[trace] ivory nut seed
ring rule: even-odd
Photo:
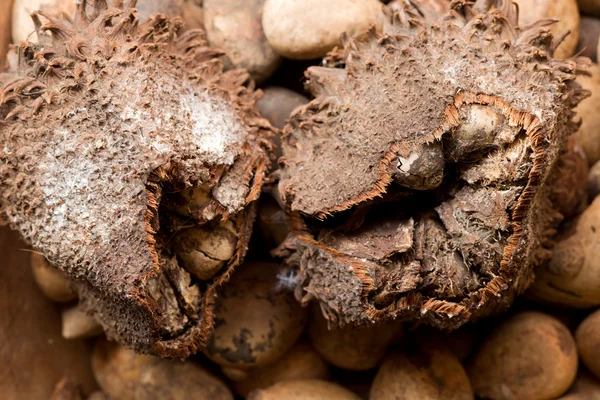
[[[266,0],[263,9],[263,29],[268,41],[278,53],[285,57],[293,59],[311,59],[321,57],[341,43],[340,38],[343,33],[353,36],[367,31],[372,26],[379,27],[382,21],[382,3],[376,0]]]
[[[235,254],[237,243],[237,236],[234,224],[230,221],[222,221],[218,226],[205,228],[201,227],[189,228],[181,231],[174,237],[173,244],[179,261],[184,268],[198,279],[205,280],[211,279]]]
[[[275,71],[281,61],[281,57],[271,46],[264,35],[262,27],[262,13],[264,0],[204,0],[203,4],[204,12],[204,23],[209,44],[224,51],[234,67],[246,69],[257,82],[263,82]]]
[[[103,333],[103,329],[96,319],[85,312],[78,305],[69,309],[65,309],[62,313],[62,336],[66,339],[77,339],[95,336]]]
[[[65,273],[53,266],[49,264],[45,257],[38,253],[31,253],[31,266],[35,281],[46,297],[55,302],[68,302],[77,298],[71,287],[70,281]]]

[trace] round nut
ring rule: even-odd
[[[411,352],[393,352],[387,356],[376,375],[371,388],[369,399],[374,400],[392,400],[400,398],[407,399],[443,399],[470,400],[474,399],[473,391],[466,373],[460,362],[451,351],[440,345],[425,345]]]
[[[235,227],[231,221],[221,221],[217,227],[204,228],[200,227],[186,229],[179,232],[173,239],[173,245],[180,263],[185,269],[197,278],[201,280],[207,280],[213,278],[218,271],[234,256],[237,244],[237,236]]]
[[[328,327],[328,323],[321,313],[319,308],[314,307],[308,331],[311,342],[317,352],[329,363],[340,368],[358,371],[371,369],[377,367],[382,361],[389,347],[401,336],[402,330],[400,323],[382,323],[358,327],[350,326],[341,327],[335,326]]]
[[[600,378],[600,310],[597,310],[588,316],[578,327],[575,336],[578,350],[582,361],[596,377]]]
[[[55,302],[69,302],[75,300],[77,297],[71,287],[70,281],[65,273],[50,265],[43,255],[36,253],[31,253],[31,266],[35,281],[46,297]]]
[[[295,380],[318,379],[326,380],[329,375],[329,368],[327,364],[315,350],[312,346],[305,342],[299,342],[289,351],[279,359],[273,363],[265,367],[249,370],[243,379],[234,380],[232,386],[235,392],[241,396],[247,397],[249,393],[255,390],[266,388],[280,382]]]
[[[270,45],[263,32],[262,25],[262,12],[264,0],[204,0],[203,6],[204,10],[204,23],[209,43],[214,47],[222,49],[235,67],[246,69],[257,82],[262,82],[270,76],[281,62],[281,58]]]
[[[500,399],[518,399],[527,400],[556,398],[565,392],[572,383],[576,375],[578,360],[575,342],[570,332],[558,319],[539,312],[523,312],[506,320],[487,337],[476,354],[468,370],[475,394],[483,398]]]
[[[360,398],[348,390],[340,386],[330,382],[319,380],[297,380],[293,381],[287,381],[278,383],[268,388],[253,392],[249,395],[248,400],[277,400],[284,399],[307,400],[360,400]]]
[[[340,37],[344,32],[352,36],[358,33],[366,32],[369,27],[380,24],[380,16],[382,5],[378,0],[265,0],[263,12],[263,26],[265,34],[269,42],[278,53],[285,57],[293,59],[311,59],[321,57],[325,55],[336,46],[341,44]]]
[[[223,286],[215,301],[215,329],[204,352],[207,357],[221,366],[246,369],[268,365],[283,355],[291,348],[303,331],[307,318],[306,310],[295,300],[294,295],[278,284],[279,265],[270,263],[249,263],[238,267],[228,284]]]

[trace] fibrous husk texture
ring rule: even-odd
[[[372,31],[362,37],[344,39],[343,49],[333,51],[325,60],[326,67],[309,67],[307,86],[317,98],[294,113],[284,131],[279,190],[291,216],[294,237],[277,251],[298,273],[297,296],[304,302],[317,298],[326,317],[335,322],[357,324],[392,318],[419,320],[444,328],[455,328],[469,320],[505,309],[515,294],[523,291],[532,280],[532,266],[548,258],[554,232],[563,217],[554,203],[552,180],[560,176],[568,162],[558,164],[567,137],[577,129],[572,108],[587,95],[573,80],[588,61],[581,59],[553,60],[553,51],[560,42],[549,33],[550,20],[517,28],[517,6],[508,1],[439,1],[433,2],[407,1],[398,12],[387,12],[382,35]]]
[[[3,221],[18,230],[29,243],[74,280],[83,304],[95,315],[109,335],[139,351],[183,358],[204,345],[213,327],[212,306],[216,288],[223,284],[245,254],[254,212],[250,203],[257,197],[269,162],[271,127],[253,108],[257,95],[243,70],[222,71],[221,52],[207,47],[204,31],[191,30],[179,35],[182,22],[156,14],[140,25],[134,8],[108,9],[104,1],[96,1],[93,7],[80,2],[75,20],[64,26],[40,13],[33,14],[40,40],[38,44],[25,43],[18,48],[19,66],[3,79],[8,80],[0,93],[0,215]],[[185,226],[211,227],[226,219],[234,223],[236,233],[236,253],[213,279],[200,282],[179,266],[170,242],[176,231]],[[183,218],[163,210],[163,203],[174,194],[197,186],[209,194],[201,209]]]

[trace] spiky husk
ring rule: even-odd
[[[311,67],[307,72],[307,86],[317,98],[292,115],[284,133],[279,190],[291,216],[294,236],[276,252],[299,272],[297,296],[302,302],[317,299],[326,318],[341,324],[400,318],[423,321],[442,328],[455,328],[472,319],[505,309],[514,297],[531,283],[533,266],[548,258],[552,235],[563,216],[551,202],[553,186],[548,179],[562,152],[566,138],[577,129],[572,108],[588,94],[573,81],[587,61],[583,59],[558,60],[551,57],[561,39],[554,39],[547,28],[553,21],[543,21],[527,27],[517,27],[517,7],[511,1],[435,1],[409,1],[396,13],[387,12],[383,35],[372,31],[360,38],[345,38],[343,49],[333,51],[325,60],[326,67]]]
[[[18,68],[3,78],[5,82],[0,95],[0,218],[19,231],[28,242],[73,279],[81,301],[102,324],[108,335],[137,350],[172,357],[184,357],[203,347],[213,327],[212,306],[217,288],[224,283],[246,253],[254,213],[252,203],[257,198],[269,162],[271,127],[253,108],[258,97],[244,70],[221,71],[220,51],[208,47],[203,30],[191,30],[178,35],[183,22],[156,14],[140,25],[131,1],[129,9],[108,8],[102,0],[89,7],[81,1],[74,22],[64,26],[39,12],[33,14],[39,38],[39,44],[25,43],[18,48]],[[180,226],[215,224],[225,219],[233,220],[237,229],[237,252],[213,279],[199,283],[178,265],[169,241]],[[175,192],[200,185],[212,195],[200,214],[181,219],[162,211],[161,200]]]

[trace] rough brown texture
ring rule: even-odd
[[[33,16],[40,32],[39,44],[24,43],[19,47],[19,69],[4,77],[0,101],[0,219],[19,231],[32,246],[73,279],[83,305],[95,315],[108,335],[135,349],[164,356],[186,356],[205,344],[213,326],[212,305],[216,288],[225,282],[246,251],[254,210],[249,204],[257,198],[268,162],[270,126],[253,108],[258,94],[244,85],[249,75],[240,69],[223,73],[218,51],[207,47],[203,30],[192,30],[178,36],[182,21],[155,14],[146,22],[139,25],[134,9],[106,9],[106,3],[99,1],[91,13],[85,13],[86,3],[82,2],[72,27],[61,26],[35,12]],[[198,282],[179,266],[169,240],[177,230],[191,225],[212,226],[223,220],[232,220],[237,232],[236,253],[212,280]],[[210,193],[207,202],[192,215],[180,217],[163,208],[161,202],[192,186]]]
[[[420,10],[409,5],[387,18],[382,36],[372,31],[361,39],[345,40],[343,51],[330,53],[325,63],[344,68],[312,67],[307,70],[308,87],[317,98],[294,113],[284,131],[279,190],[290,214],[295,237],[278,249],[288,265],[298,270],[297,297],[304,302],[317,298],[327,319],[340,323],[361,323],[393,318],[418,319],[440,327],[454,328],[471,319],[507,308],[515,294],[523,291],[533,279],[532,267],[549,257],[550,239],[562,217],[551,202],[553,186],[548,178],[563,150],[566,137],[577,129],[572,109],[587,94],[573,81],[586,59],[555,60],[551,55],[560,41],[552,38],[547,20],[516,31],[517,9],[510,1],[498,1],[490,12],[487,7],[494,2],[481,0],[471,4],[458,0],[440,17],[439,10],[424,3]]]

